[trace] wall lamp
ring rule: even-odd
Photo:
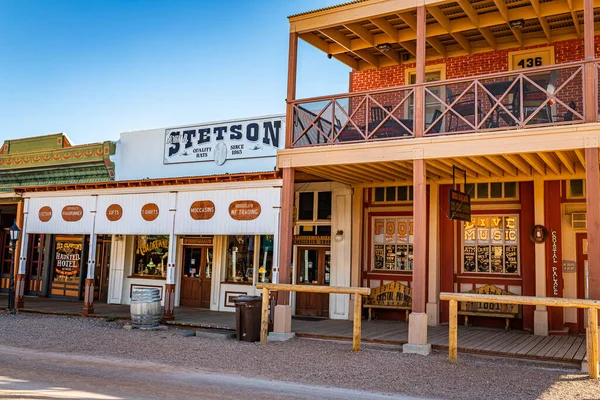
[[[387,52],[392,50],[392,46],[388,43],[384,43],[376,46],[377,49],[382,52]]]
[[[341,242],[342,241],[344,237],[344,233],[343,230],[339,230],[336,232],[335,239],[337,242]]]
[[[524,20],[522,19],[519,19],[515,20],[509,21],[509,26],[514,29],[522,29],[524,26]]]

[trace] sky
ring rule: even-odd
[[[219,1],[197,0],[0,0],[0,144],[3,140],[63,132],[75,145],[118,139],[121,132],[285,113],[289,32],[288,15],[341,3],[344,0],[239,0]],[[349,68],[300,40],[299,44],[297,98],[348,92]]]

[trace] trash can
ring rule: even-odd
[[[243,296],[238,296],[233,299],[236,309],[236,323],[237,337],[239,341],[255,342],[260,340],[261,318],[261,314],[262,298],[259,296],[255,296],[241,295]]]

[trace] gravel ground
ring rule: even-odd
[[[108,322],[104,320],[35,315],[0,315],[0,345],[85,355],[106,356],[155,362],[196,370],[338,387],[446,399],[600,399],[600,381],[590,381],[587,376],[570,367],[504,359],[496,359],[459,354],[459,362],[453,365],[447,363],[447,353],[435,353],[429,357],[403,354],[393,347],[363,345],[363,351],[352,353],[350,343],[300,339],[260,346],[256,343],[217,340],[183,336],[179,330],[172,328],[161,331],[124,330],[121,321]]]

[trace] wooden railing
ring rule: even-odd
[[[375,90],[297,100],[290,103],[292,112],[287,119],[293,123],[288,143],[288,147],[299,147],[392,139],[413,138],[415,129],[415,88],[422,86],[424,90],[425,114],[423,128],[426,136],[495,131],[580,123],[585,122],[584,67],[588,61],[579,61],[543,67],[431,82],[420,85],[408,85]],[[594,80],[597,87],[599,82],[597,68],[594,68]],[[600,68],[597,61],[589,61]]]
[[[529,305],[534,306],[545,306],[569,308],[579,308],[588,309],[588,327],[586,336],[587,348],[587,358],[589,370],[589,377],[596,379],[599,375],[598,315],[598,309],[600,309],[600,301],[594,300],[572,299],[526,296],[494,295],[490,295],[442,292],[440,295],[440,300],[449,302],[449,362],[453,363],[457,361],[458,343],[458,302],[477,302],[501,304]]]
[[[267,343],[268,327],[269,291],[274,290],[280,291],[314,293],[339,294],[355,294],[354,303],[353,340],[353,351],[360,351],[362,308],[362,295],[370,295],[370,288],[341,287],[331,286],[303,285],[264,283],[258,283],[257,288],[263,291],[262,295],[261,326],[260,340],[261,344]]]

